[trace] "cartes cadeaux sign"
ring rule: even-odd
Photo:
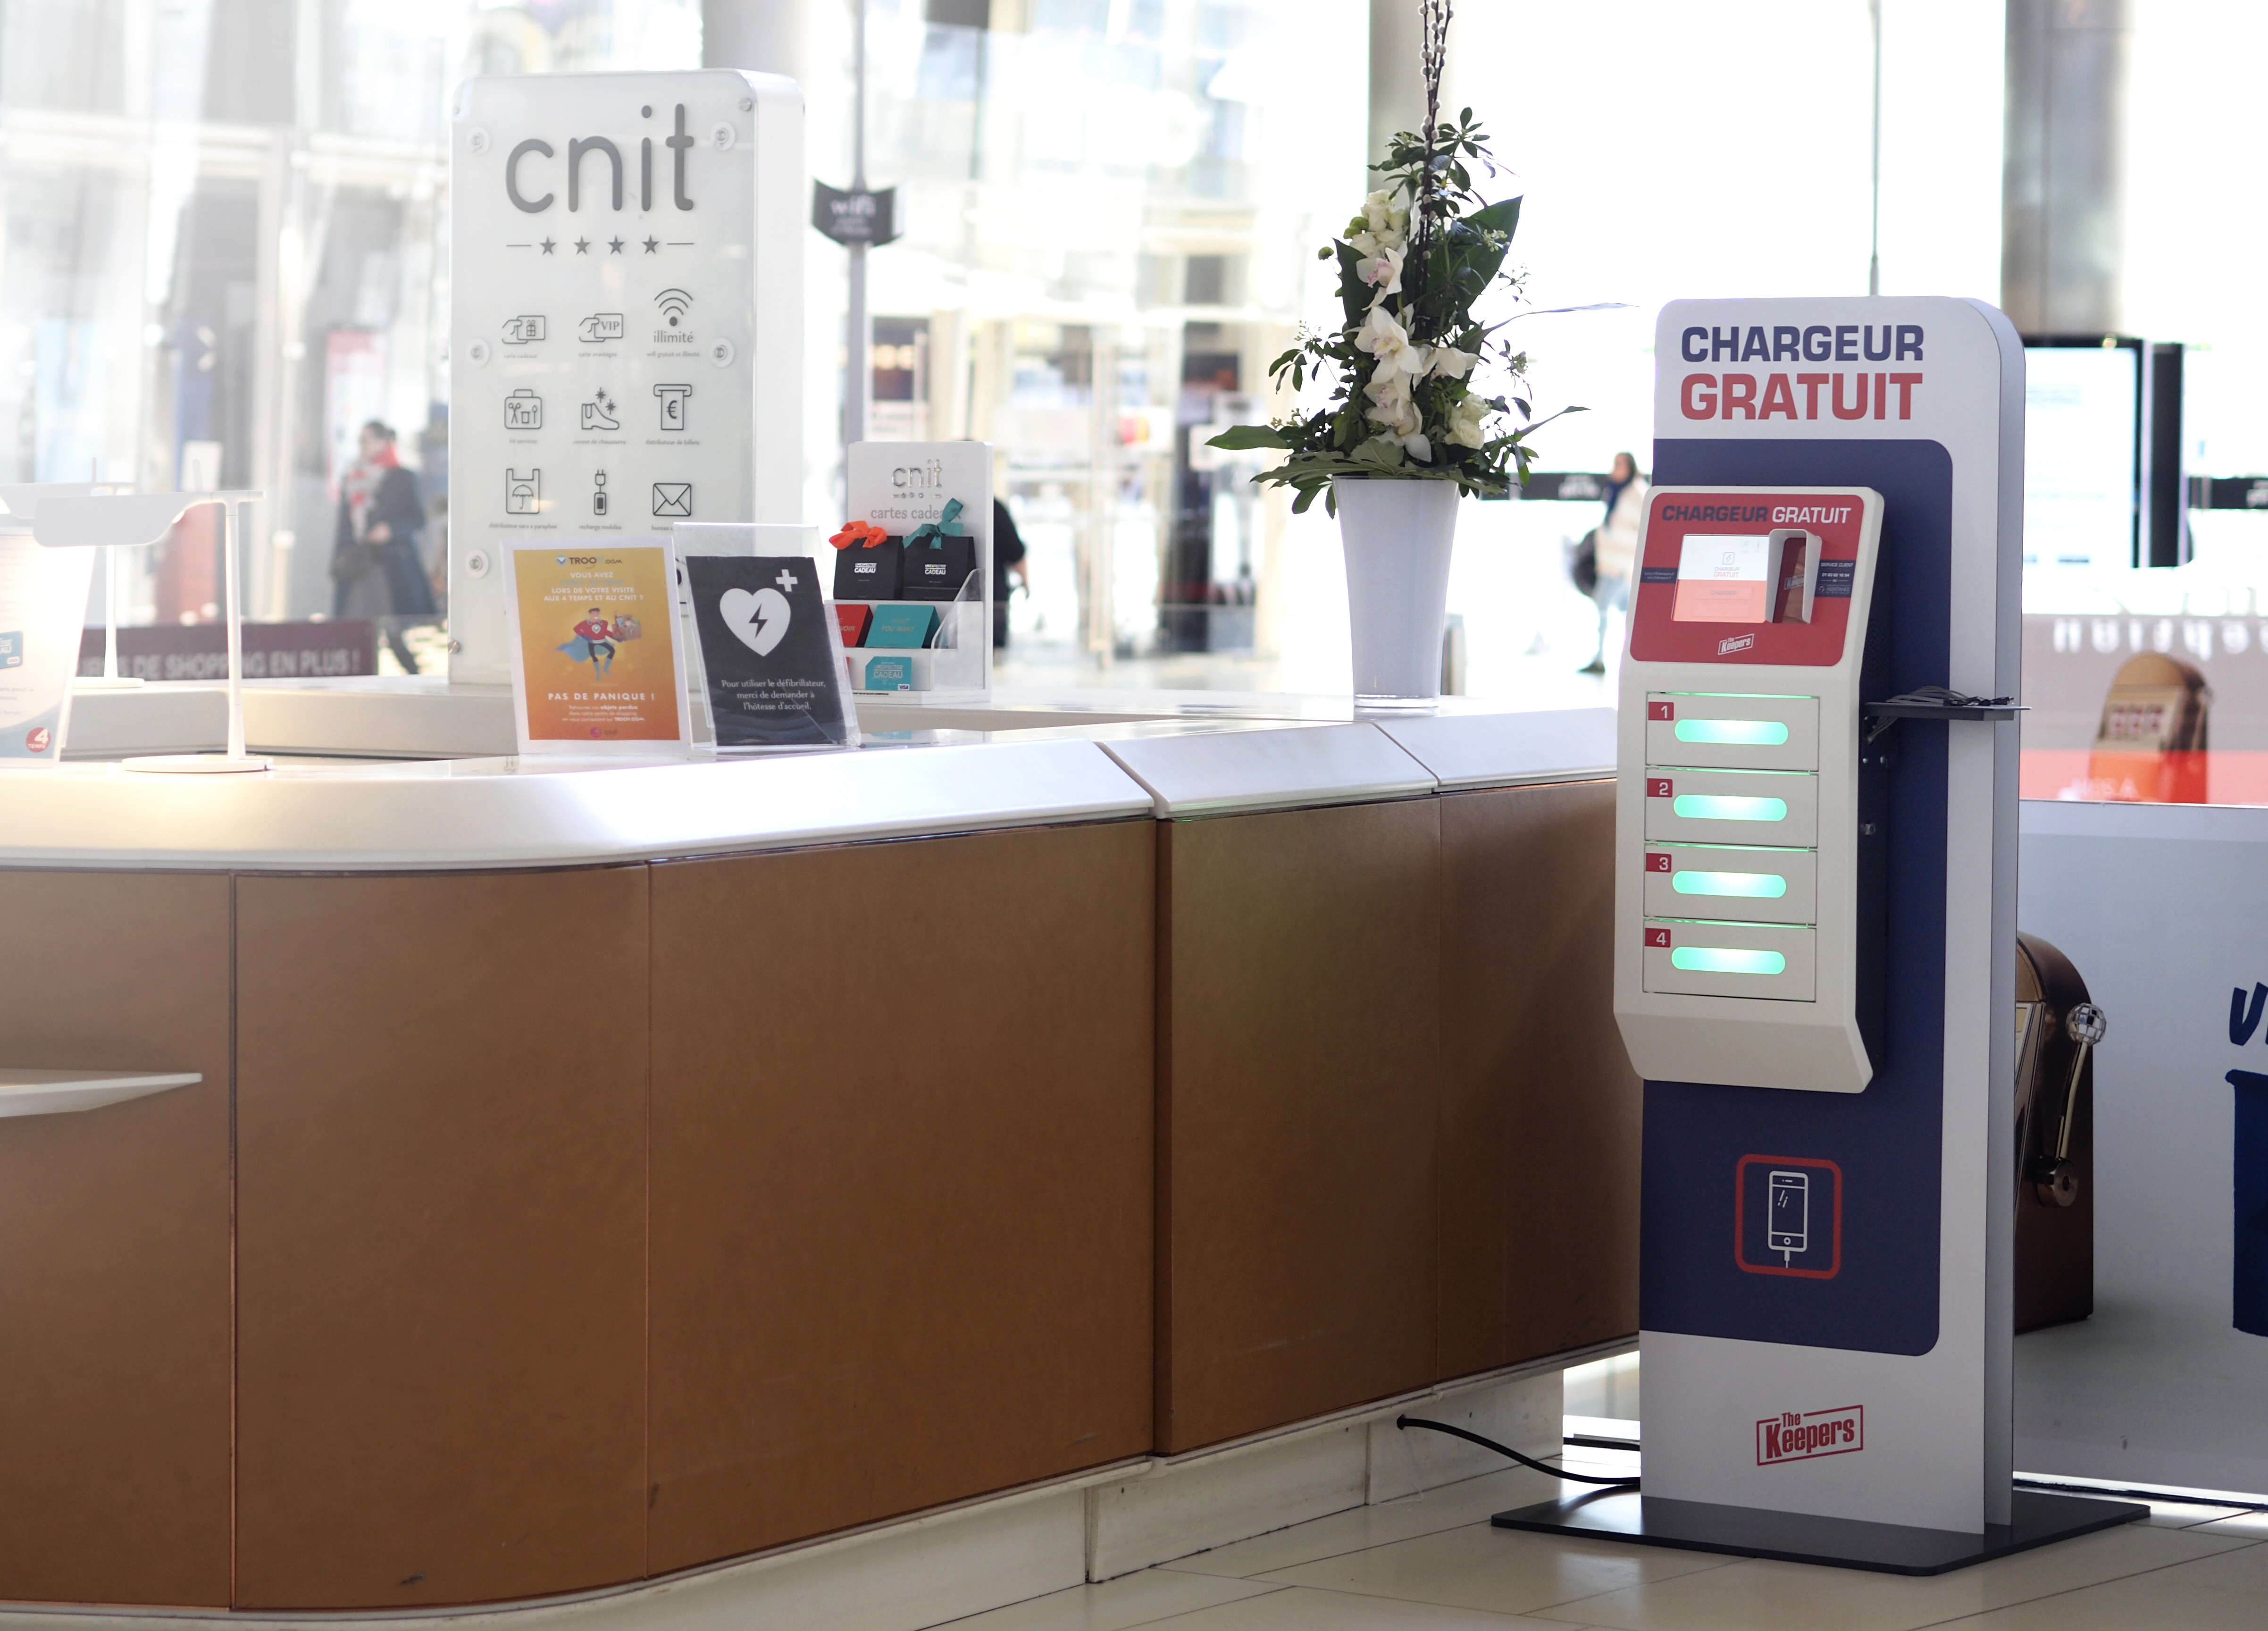
[[[718,70],[473,77],[460,91],[452,129],[451,679],[500,684],[510,676],[501,551],[548,539],[651,534],[679,520],[794,521],[801,520],[803,165],[801,93],[785,78]]]

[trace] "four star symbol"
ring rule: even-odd
[[[542,254],[548,255],[552,255],[556,247],[556,241],[547,237],[540,245]]]
[[[610,252],[618,255],[622,252],[624,246],[624,240],[619,237],[610,240],[609,245]]]
[[[644,240],[644,247],[647,254],[658,253],[659,240],[650,237]]]
[[[586,254],[590,245],[588,239],[577,239],[574,246],[578,255]]]

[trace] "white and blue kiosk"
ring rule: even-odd
[[[2012,1460],[2014,977],[2024,364],[2020,337],[1997,309],[1951,298],[1677,301],[1660,317],[1653,474],[1620,683],[1616,1015],[1645,1089],[1640,1332],[1646,1398],[1642,1487],[1602,1489],[1498,1516],[1498,1525],[1911,1574],[1936,1573],[2142,1517],[2143,1507],[2014,1489]]]

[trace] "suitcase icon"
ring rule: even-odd
[[[542,425],[541,399],[529,387],[521,387],[511,393],[504,402],[504,420],[507,430],[540,430]]]

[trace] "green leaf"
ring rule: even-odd
[[[1258,449],[1289,449],[1297,445],[1281,431],[1272,426],[1240,425],[1231,427],[1207,441],[1206,446],[1229,451],[1246,451]]]

